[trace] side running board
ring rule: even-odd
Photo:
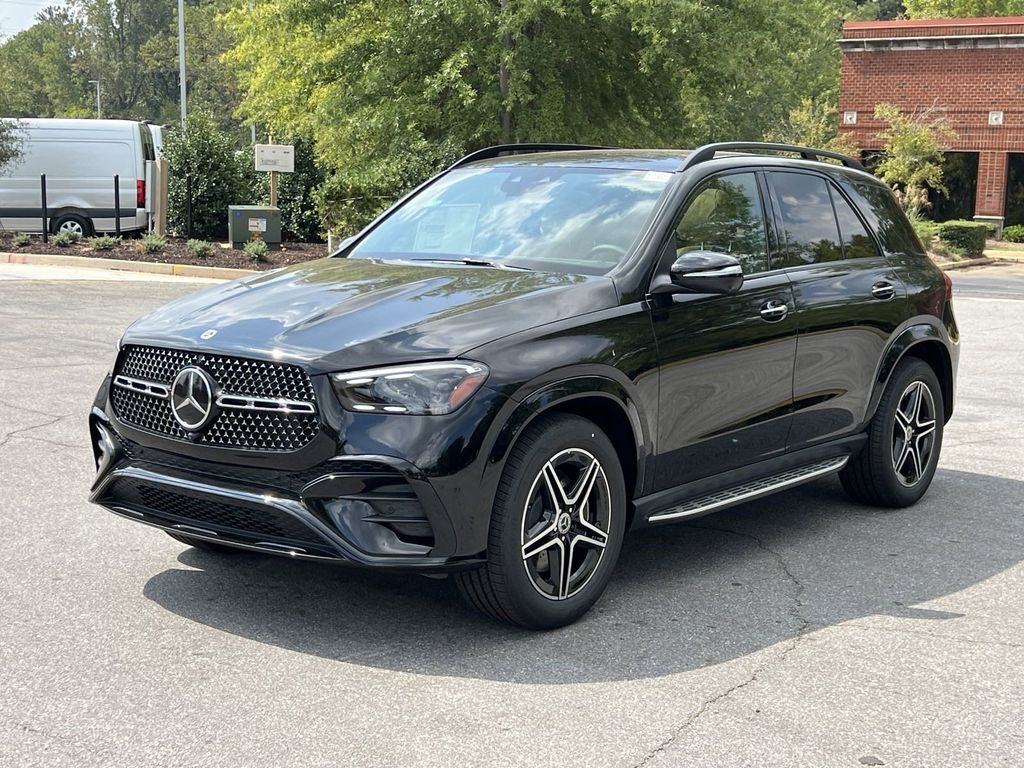
[[[787,488],[793,487],[842,469],[848,461],[848,455],[821,461],[785,471],[774,475],[694,498],[668,509],[654,513],[647,520],[652,523],[698,516],[762,497]]]

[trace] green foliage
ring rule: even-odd
[[[1003,240],[1015,243],[1024,243],[1024,225],[1011,225],[1003,229]]]
[[[82,236],[77,232],[66,230],[61,230],[52,237],[52,241],[56,246],[64,248],[78,243]]]
[[[147,0],[68,0],[41,11],[36,24],[0,43],[0,114],[25,117],[93,117],[96,113],[95,90],[90,80],[101,81],[102,116],[173,123],[178,117],[178,64],[176,3]],[[186,4],[186,58],[190,106],[210,110],[221,125],[235,124],[232,115],[238,99],[236,80],[219,58],[231,43],[227,32],[214,23],[215,16],[229,6],[232,0],[190,0]]]
[[[264,261],[269,250],[267,243],[259,239],[246,242],[243,246],[243,252],[256,263],[260,263]]]
[[[958,18],[1012,16],[1024,15],[1024,0],[903,0],[909,18]]]
[[[221,130],[209,115],[200,111],[190,112],[184,129],[177,129],[167,132],[164,144],[164,155],[169,164],[168,215],[168,229],[177,234],[194,234],[204,237],[224,238],[227,232],[228,205],[249,203],[253,198],[253,185],[255,173],[252,169],[251,149],[243,150],[230,135]],[[192,233],[186,233],[186,202],[189,185],[191,189]]]
[[[911,224],[925,248],[928,249],[936,234],[939,226],[934,221],[918,217],[910,219]]]
[[[963,258],[976,258],[983,255],[989,230],[986,224],[978,222],[963,220],[954,220],[939,224],[937,230],[938,237],[947,250]]]
[[[8,120],[0,119],[0,172],[3,172],[4,167],[20,156],[22,149],[22,135],[19,123],[15,120]]]
[[[144,253],[149,254],[159,253],[166,245],[166,237],[153,233],[146,233],[140,238],[139,243],[140,250]]]
[[[121,238],[116,236],[106,235],[100,235],[89,239],[87,243],[93,250],[102,251],[112,250],[121,244]]]
[[[816,100],[805,96],[796,107],[790,111],[787,120],[771,130],[765,136],[765,140],[819,148],[855,156],[859,155],[859,150],[850,137],[838,132],[837,96],[835,91],[829,91]]]
[[[240,116],[267,126],[277,136],[311,136],[317,158],[330,172],[315,196],[328,225],[350,233],[404,191],[468,151],[503,141],[556,141],[655,146],[686,146],[712,139],[760,137],[787,118],[803,97],[834,88],[838,74],[837,35],[846,4],[840,0],[806,0],[800,3],[736,0],[711,4],[698,0],[652,3],[641,0],[533,0],[528,3],[458,0],[406,3],[393,0],[263,0],[250,9],[241,2],[223,17],[236,42],[228,56],[240,79],[244,94]]]
[[[205,240],[195,239],[189,239],[186,244],[186,248],[193,257],[198,258],[208,258],[214,254],[214,245]]]
[[[884,157],[875,169],[875,173],[890,185],[902,191],[897,196],[905,210],[913,217],[927,204],[926,186],[941,192],[947,191],[942,183],[943,175],[943,157],[942,146],[955,140],[958,135],[947,126],[944,118],[931,109],[907,115],[891,104],[878,104],[875,110],[875,118],[890,123],[887,128],[879,132],[878,136],[884,143]]]
[[[14,234],[12,241],[13,245],[17,247],[25,247],[29,245],[31,241],[31,237],[26,233],[19,232]]]

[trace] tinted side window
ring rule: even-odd
[[[923,254],[924,250],[916,234],[889,190],[881,185],[853,181],[850,185],[857,201],[859,207],[878,236],[884,250],[888,254],[906,253]]]
[[[797,173],[772,173],[771,177],[772,185],[778,204],[782,227],[782,253],[775,267],[788,267],[843,259],[839,233],[827,182],[820,177]]]
[[[740,261],[745,275],[768,271],[768,255],[766,231],[760,195],[755,173],[729,174],[708,180],[698,187],[686,208],[676,228],[676,255],[695,250],[708,250],[732,255]]]
[[[842,239],[844,254],[846,259],[872,257],[878,255],[875,243],[862,222],[851,206],[839,193],[836,189],[832,188],[833,201]]]

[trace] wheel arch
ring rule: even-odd
[[[538,418],[557,413],[571,413],[592,421],[607,435],[616,450],[623,472],[627,494],[627,527],[630,523],[634,511],[632,500],[642,493],[649,459],[652,448],[647,425],[636,399],[617,381],[600,376],[587,375],[562,380],[542,387],[520,401],[516,408],[505,421],[489,452],[487,466],[501,471],[512,447],[526,428]]]
[[[948,348],[948,342],[936,326],[928,323],[920,323],[908,327],[899,334],[885,353],[877,376],[868,416],[873,416],[886,386],[893,372],[901,361],[909,357],[920,359],[931,367],[939,380],[943,398],[944,422],[948,422],[953,412],[955,385],[952,357]]]
[[[83,219],[86,223],[86,227],[87,231],[84,236],[95,234],[96,230],[94,221],[87,211],[81,208],[73,206],[64,206],[53,210],[53,212],[48,214],[48,219],[50,234],[56,234],[58,230],[58,223],[60,218],[71,215],[77,216]]]

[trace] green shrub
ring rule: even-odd
[[[86,242],[93,250],[102,251],[106,251],[111,250],[120,245],[121,241],[120,237],[108,235],[101,235],[90,239]]]
[[[52,242],[59,247],[68,247],[79,242],[81,236],[79,233],[67,230],[62,230],[52,237]]]
[[[243,247],[244,253],[251,258],[254,262],[259,263],[264,261],[269,250],[267,243],[262,240],[253,240],[246,243]]]
[[[924,245],[926,249],[928,249],[938,229],[938,225],[934,222],[930,220],[921,218],[912,218],[911,221],[913,228]]]
[[[989,230],[986,224],[978,222],[962,220],[954,220],[940,224],[937,231],[940,240],[950,252],[963,258],[976,258],[983,255]]]
[[[1024,225],[1013,225],[1006,227],[1003,231],[1003,240],[1015,243],[1020,243],[1024,242]]]
[[[170,229],[174,234],[208,238],[225,238],[227,234],[228,206],[256,202],[253,187],[258,176],[253,169],[252,149],[241,145],[234,135],[221,130],[207,112],[195,111],[189,113],[185,126],[167,132],[163,150],[169,166],[168,197],[168,221]],[[186,200],[190,188],[192,231],[186,232]]]
[[[13,245],[17,247],[24,247],[29,245],[31,241],[31,237],[26,233],[14,233],[12,240]]]
[[[214,245],[205,240],[195,239],[189,239],[186,245],[188,251],[194,258],[208,258],[214,254]]]
[[[140,248],[143,253],[151,254],[160,252],[166,246],[166,237],[153,233],[146,233],[140,239]]]

